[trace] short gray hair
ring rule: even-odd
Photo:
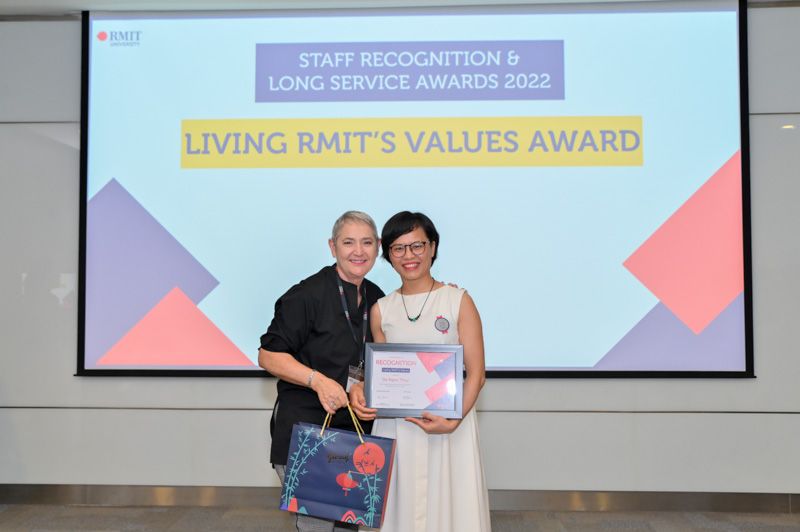
[[[377,227],[373,219],[367,214],[361,211],[350,210],[344,213],[337,219],[333,226],[332,233],[332,241],[335,243],[345,223],[351,222],[364,223],[370,227],[376,240],[378,240],[378,234]]]

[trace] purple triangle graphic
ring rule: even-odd
[[[177,286],[197,305],[219,282],[139,203],[113,178],[88,202],[86,252],[85,369],[97,368],[97,361],[171,290]]]
[[[602,370],[673,371],[745,371],[744,305],[742,293],[700,333],[696,335],[660,302],[634,326],[593,368]]]
[[[445,394],[441,398],[434,402],[426,406],[424,410],[452,410],[453,408],[454,400],[453,396]]]
[[[453,372],[455,354],[451,354],[446,358],[441,361],[434,369],[438,376],[443,379]]]

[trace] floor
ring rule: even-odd
[[[292,515],[278,510],[254,508],[144,507],[109,507],[42,505],[0,505],[0,531],[39,532],[62,531],[174,531],[189,532],[254,531],[265,532],[294,530]],[[493,511],[492,516],[493,532],[543,531],[548,532],[622,531],[675,532],[800,531],[800,514],[761,514],[692,512],[517,512]]]

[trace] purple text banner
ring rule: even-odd
[[[400,42],[328,43],[262,43],[256,45],[256,102],[401,101],[466,100],[564,100],[564,42],[557,40],[531,41]]]

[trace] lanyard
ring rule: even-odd
[[[351,321],[349,311],[344,293],[344,288],[337,272],[336,277],[341,304],[349,327],[354,340],[357,346],[362,347],[362,349],[359,356],[361,365],[363,362],[363,347],[366,343],[366,339],[368,322],[368,317],[366,295],[366,288],[365,283],[362,282],[363,289],[362,300],[364,304],[364,310],[362,318],[362,341],[359,343],[355,330]]]

